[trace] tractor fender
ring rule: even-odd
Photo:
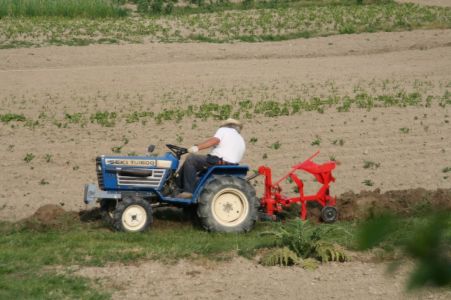
[[[198,202],[198,198],[204,187],[215,175],[224,175],[235,176],[245,178],[249,169],[249,167],[245,165],[219,165],[215,166],[209,167],[199,180],[193,195],[194,204]]]

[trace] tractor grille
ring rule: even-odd
[[[130,185],[137,186],[154,188],[158,188],[160,185],[165,175],[167,170],[165,169],[153,169],[152,175],[147,177],[139,177],[119,175],[118,173],[117,177],[118,185]]]
[[[98,181],[99,188],[102,190],[104,190],[104,181],[102,173],[102,168],[101,159],[102,161],[101,157],[97,157],[96,160],[96,170]]]

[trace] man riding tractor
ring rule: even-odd
[[[212,137],[199,144],[192,146],[187,151],[191,154],[186,158],[185,162],[179,171],[178,184],[183,192],[175,196],[178,198],[191,198],[196,186],[196,174],[201,171],[211,166],[218,165],[238,165],[242,158],[245,152],[245,142],[240,133],[243,127],[242,123],[237,120],[229,118],[222,123],[220,127]],[[208,149],[213,148],[208,155],[204,155],[194,154],[201,150]]]

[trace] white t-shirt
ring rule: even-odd
[[[231,163],[239,163],[244,155],[245,149],[245,142],[243,138],[235,129],[226,127],[222,127],[217,130],[214,136],[220,140],[219,144],[214,147],[210,154],[221,158],[225,161]]]

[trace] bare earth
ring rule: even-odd
[[[83,183],[95,182],[94,159],[99,154],[111,154],[111,148],[122,144],[125,136],[130,142],[121,149],[124,155],[131,152],[143,153],[149,143],[155,143],[159,153],[165,152],[164,143],[170,143],[188,146],[210,136],[218,124],[217,120],[197,121],[197,129],[192,129],[193,119],[185,119],[178,124],[172,121],[160,124],[150,121],[146,124],[121,122],[110,128],[88,123],[82,129],[78,123],[59,128],[51,120],[64,121],[64,113],[90,113],[106,110],[122,113],[198,104],[203,102],[232,103],[246,99],[270,99],[278,101],[309,96],[347,95],[358,89],[379,92],[419,89],[426,94],[442,95],[451,87],[451,30],[399,32],[350,35],[273,43],[247,44],[151,44],[0,50],[0,114],[20,113],[35,119],[45,115],[42,125],[31,129],[25,126],[0,123],[0,220],[17,220],[30,215],[43,204],[60,204],[68,211],[85,208],[82,203]],[[451,130],[449,106],[441,107],[435,103],[429,107],[354,109],[349,112],[338,112],[333,106],[323,113],[311,112],[277,118],[261,117],[247,121],[243,134],[247,141],[256,137],[256,144],[249,143],[244,162],[254,169],[263,163],[273,167],[276,177],[287,171],[289,167],[321,149],[318,162],[327,160],[332,156],[342,162],[335,173],[337,180],[332,190],[335,194],[379,188],[383,191],[421,188],[434,189],[451,187],[451,176],[446,176],[442,170],[451,166]],[[169,267],[155,262],[145,262],[137,266],[116,266],[80,269],[80,275],[104,279],[105,284],[121,288],[112,297],[118,299],[159,298],[201,299],[217,297],[226,299],[287,298],[389,299],[418,298],[450,299],[449,291],[434,292],[428,291],[416,296],[402,294],[406,271],[392,278],[384,276],[385,266],[381,264],[353,262],[342,265],[329,264],[311,272],[298,268],[265,268],[248,261],[238,259],[230,263],[201,266],[186,261]],[[366,169],[362,167],[365,160],[381,163],[378,169]],[[27,153],[33,153],[34,159],[28,163],[23,160]],[[270,144],[280,141],[280,150],[271,149]],[[368,187],[362,183],[370,179],[375,185]],[[320,147],[311,144],[318,137],[321,141]],[[343,146],[332,142],[342,138]]]
[[[194,262],[181,261],[174,265],[165,265],[154,262],[146,262],[138,265],[126,266],[113,266],[106,268],[85,268],[75,272],[75,274],[94,278],[101,278],[102,284],[120,290],[113,295],[113,299],[276,299],[449,299],[451,291],[426,289],[418,293],[405,293],[405,280],[407,272],[414,266],[409,265],[404,267],[396,273],[388,274],[386,265],[367,262],[331,263],[312,271],[296,267],[265,267],[239,257],[230,262],[222,263],[196,261]]]
[[[402,3],[413,3],[423,5],[435,6],[439,6],[450,7],[451,5],[451,0],[397,0],[397,2]]]
[[[177,125],[173,120],[159,125],[152,121],[146,124],[121,122],[111,128],[89,123],[83,128],[77,124],[68,124],[67,128],[55,126],[52,120],[64,121],[64,113],[85,112],[89,114],[105,110],[127,113],[135,111],[158,111],[163,107],[185,106],[204,102],[231,103],[245,99],[285,100],[295,97],[327,96],[331,94],[346,95],[356,89],[377,90],[375,94],[410,89],[415,85],[427,95],[443,95],[451,83],[451,29],[400,33],[375,33],[291,41],[280,43],[218,45],[212,44],[154,44],[117,46],[55,47],[32,49],[0,50],[0,113],[21,113],[36,120],[45,114],[44,124],[33,129],[2,123],[0,127],[1,146],[0,159],[2,189],[0,193],[0,219],[15,220],[31,215],[42,204],[62,204],[66,210],[77,210],[84,207],[81,200],[84,183],[95,182],[94,160],[97,155],[112,153],[110,148],[122,145],[124,137],[130,141],[121,152],[144,154],[148,143],[156,143],[159,154],[165,151],[164,143],[181,144],[187,146],[209,137],[218,125],[217,121],[197,121],[197,128],[192,130],[193,119],[185,119]],[[338,195],[349,190],[357,192],[367,189],[396,190],[422,187],[428,189],[449,188],[451,178],[441,171],[451,165],[450,108],[436,105],[429,107],[355,109],[347,113],[340,113],[333,107],[321,114],[312,112],[276,118],[260,117],[249,120],[243,133],[247,141],[256,137],[256,144],[249,143],[244,162],[255,169],[263,163],[275,168],[275,177],[281,176],[292,165],[306,158],[320,148],[321,152],[318,162],[334,157],[342,163],[336,170],[337,181],[332,191]],[[378,169],[363,169],[364,160],[381,163]],[[23,160],[28,152],[36,156],[29,164]],[[282,145],[278,151],[269,146],[277,141]],[[372,187],[365,186],[362,182],[367,179],[375,183]],[[311,145],[315,139],[321,139],[320,147]],[[399,128],[407,128],[409,133],[403,133]],[[342,139],[343,145],[333,144]]]

